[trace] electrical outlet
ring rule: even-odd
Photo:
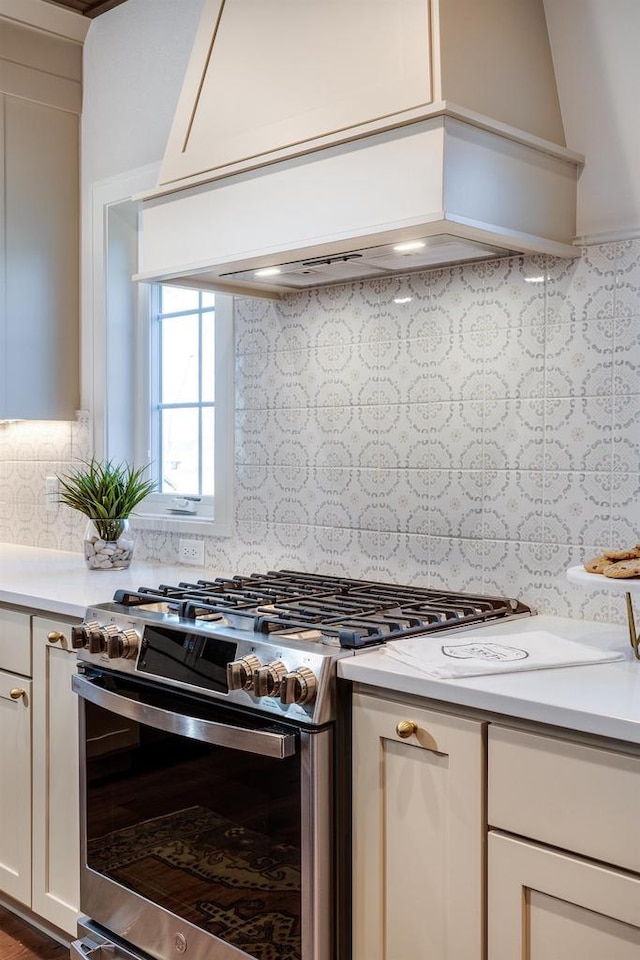
[[[45,479],[45,508],[47,513],[56,513],[59,506],[59,499],[60,487],[58,478],[55,476],[47,476]]]
[[[204,541],[199,540],[183,539],[179,539],[179,562],[199,566],[204,566]]]

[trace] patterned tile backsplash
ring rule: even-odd
[[[639,240],[586,247],[575,261],[519,257],[422,272],[390,280],[362,282],[294,294],[278,302],[244,298],[236,303],[235,535],[230,539],[206,539],[207,565],[242,572],[287,566],[334,573],[515,595],[541,612],[622,621],[622,599],[587,593],[566,583],[565,568],[606,547],[640,541],[640,244]],[[78,550],[83,522],[65,508],[46,512],[44,478],[88,453],[87,424],[21,424],[0,425],[0,536],[1,540]],[[178,535],[140,531],[138,556],[176,561]]]

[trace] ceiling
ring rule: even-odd
[[[126,0],[46,0],[57,6],[61,6],[90,18],[94,18],[116,7]]]

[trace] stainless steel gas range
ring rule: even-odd
[[[80,699],[82,807],[81,921],[72,952],[81,957],[107,950],[110,957],[205,960],[347,960],[349,953],[349,688],[336,682],[336,660],[399,638],[455,630],[532,612],[515,600],[284,571],[117,592],[113,601],[90,608],[72,636],[80,660],[73,687]]]

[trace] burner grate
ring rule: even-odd
[[[426,588],[311,574],[288,570],[179,584],[175,586],[163,584],[156,588],[141,587],[136,591],[117,590],[114,600],[123,606],[156,609],[160,603],[166,611],[186,620],[224,620],[231,625],[263,633],[272,633],[297,630],[318,632],[329,642],[338,642],[343,647],[356,648],[384,643],[389,640],[531,612],[528,608],[509,598],[458,593]]]

